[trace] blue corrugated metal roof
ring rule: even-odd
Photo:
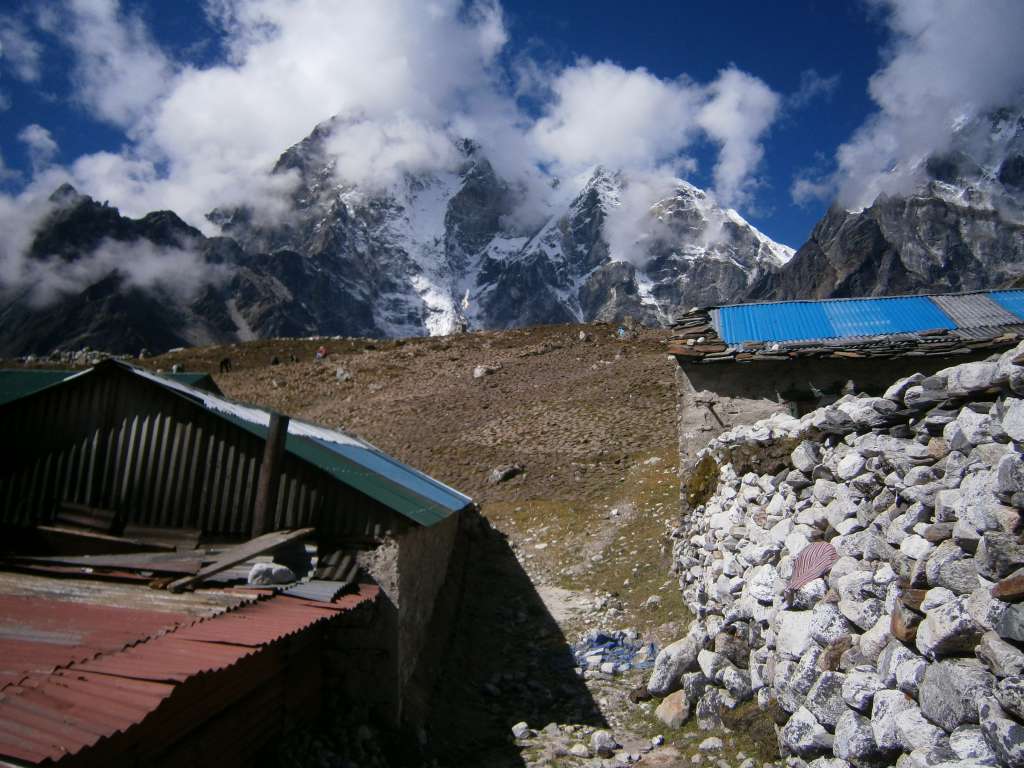
[[[990,298],[1002,307],[1024,321],[1024,291],[1016,290],[1014,291],[994,291],[987,294]]]
[[[919,332],[940,328],[952,330],[957,326],[925,295],[894,298],[765,303],[724,307],[718,309],[720,333],[727,343],[734,344],[750,341],[780,342]]]

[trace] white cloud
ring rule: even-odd
[[[893,39],[883,53],[886,64],[870,79],[869,92],[879,108],[837,152],[837,182],[840,202],[853,209],[869,205],[881,193],[907,193],[919,180],[919,163],[930,154],[948,148],[955,124],[993,108],[1017,101],[1024,90],[1024,58],[1018,54],[1021,32],[1024,28],[1024,4],[1018,0],[988,0],[979,3],[932,0],[872,0],[883,11]]]
[[[227,266],[207,263],[199,252],[188,244],[176,247],[157,245],[147,240],[129,242],[105,240],[91,253],[70,261],[55,257],[24,261],[20,282],[27,287],[27,301],[31,306],[42,307],[51,303],[61,295],[77,293],[116,272],[125,288],[164,292],[185,303],[195,297],[204,285],[221,283],[230,278],[231,272]]]
[[[714,169],[715,193],[723,204],[735,206],[749,200],[755,183],[753,174],[765,153],[760,140],[777,117],[781,97],[761,80],[734,67],[721,71],[718,78],[708,88],[709,100],[702,108],[698,117],[699,124],[709,136],[720,145],[720,154]]]
[[[714,192],[720,201],[730,206],[747,202],[755,182],[754,174],[764,154],[761,139],[777,116],[781,97],[762,81],[733,67],[723,70],[715,81],[705,86],[684,78],[664,81],[643,69],[627,70],[609,62],[593,63],[582,61],[561,73],[552,84],[554,99],[546,114],[533,126],[532,135],[543,157],[565,176],[597,164],[638,173],[690,170],[694,164],[685,151],[702,135],[719,145],[719,154],[714,169]]]
[[[524,200],[516,221],[533,221],[551,192],[549,172],[570,180],[599,163],[637,176],[631,200],[669,175],[695,169],[690,150],[703,138],[718,146],[714,193],[728,205],[749,202],[763,150],[762,139],[777,115],[780,97],[762,81],[733,67],[706,85],[681,77],[665,80],[643,69],[628,70],[610,62],[579,61],[565,69],[520,58],[509,65],[499,59],[509,35],[497,0],[375,0],[369,3],[319,0],[206,0],[206,14],[221,30],[226,59],[207,66],[172,61],[152,39],[141,18],[117,0],[64,0],[63,7],[46,5],[36,23],[63,41],[73,54],[77,99],[98,118],[122,127],[129,141],[121,150],[98,152],[73,159],[63,172],[77,188],[134,216],[167,208],[210,233],[216,228],[203,217],[213,208],[248,204],[263,218],[286,215],[294,176],[267,174],[281,152],[336,115],[327,145],[340,178],[360,184],[385,185],[403,173],[452,167],[457,160],[452,138],[472,138]],[[34,145],[39,185],[58,170],[46,167],[56,151],[37,134]],[[516,104],[521,95],[541,110],[533,120]]]
[[[326,143],[326,151],[335,161],[335,172],[340,181],[356,184],[371,190],[385,188],[399,180],[402,174],[456,167],[458,159],[457,152],[448,132],[400,114],[392,120],[368,120],[346,121],[334,131]]]
[[[76,97],[99,118],[126,129],[133,129],[151,106],[167,90],[173,71],[171,63],[153,40],[140,17],[125,12],[120,8],[118,0],[67,0],[67,24],[54,28],[75,54],[74,80]]]
[[[821,98],[830,100],[842,77],[838,74],[825,77],[821,76],[813,67],[802,72],[798,89],[787,97],[787,106],[793,109],[800,109],[816,99]]]
[[[815,202],[826,201],[833,197],[836,191],[835,184],[831,177],[816,177],[809,173],[802,173],[795,178],[790,191],[792,200],[799,205],[805,205]]]
[[[25,144],[28,150],[31,164],[34,173],[38,173],[50,166],[59,149],[57,142],[53,139],[49,130],[37,124],[29,124],[18,135],[19,140]]]
[[[571,175],[598,163],[614,169],[650,169],[675,161],[694,138],[697,114],[701,99],[700,89],[687,81],[665,81],[642,69],[627,70],[613,63],[581,61],[559,74],[551,85],[554,100],[548,111],[532,129],[533,138],[543,157],[556,165],[562,175]]]
[[[0,16],[0,62],[10,68],[18,79],[28,82],[38,81],[41,75],[41,58],[42,48],[38,41],[33,39],[26,25],[19,19],[12,16]]]

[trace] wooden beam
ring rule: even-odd
[[[194,585],[211,576],[221,572],[252,558],[272,551],[285,544],[302,539],[314,532],[314,528],[304,528],[293,531],[279,531],[266,534],[231,548],[220,555],[216,561],[205,567],[194,575],[180,579],[167,586],[170,591],[179,592]]]
[[[251,532],[251,536],[260,536],[265,533],[272,527],[280,482],[280,471],[286,443],[289,417],[272,411],[271,414],[263,458],[260,466]]]

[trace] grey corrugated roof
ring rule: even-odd
[[[987,293],[932,296],[931,298],[953,321],[959,329],[977,328],[1007,325],[1019,325],[1022,320],[992,300]]]

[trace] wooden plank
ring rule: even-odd
[[[279,498],[279,487],[288,429],[289,417],[275,412],[271,412],[267,435],[257,485],[257,493],[252,522],[252,535],[258,536],[266,531],[274,522],[276,508]]]
[[[43,556],[12,556],[9,562],[31,564],[52,564],[136,571],[150,571],[157,573],[183,576],[196,574],[202,566],[202,559],[194,556],[184,557],[174,554],[168,557],[168,553],[139,553],[84,555],[79,556],[67,555]]]
[[[207,578],[244,562],[249,559],[272,551],[287,543],[300,540],[314,532],[314,528],[304,528],[293,531],[276,531],[257,537],[226,551],[213,563],[203,568],[195,575],[172,582],[168,587],[169,591],[179,592]]]
[[[131,552],[158,551],[173,551],[173,548],[100,533],[77,528],[58,526],[46,526],[40,525],[35,528],[53,549],[63,554],[111,554]]]
[[[195,549],[198,545],[202,533],[198,529],[158,527],[132,524],[125,526],[123,533],[125,537],[144,542],[158,544],[179,549]]]

